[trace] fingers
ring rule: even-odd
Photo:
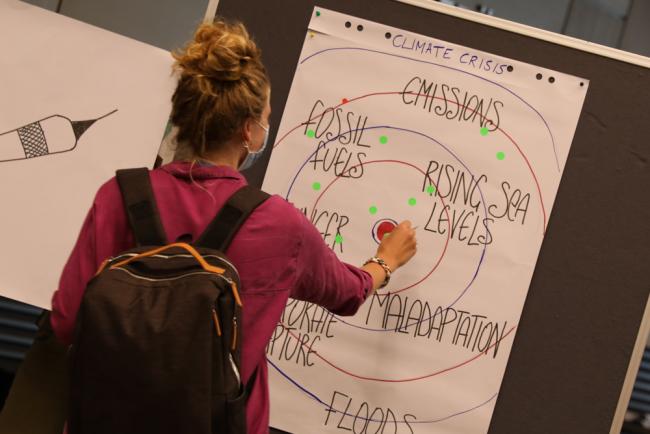
[[[404,232],[404,239],[403,246],[404,252],[402,259],[402,265],[410,260],[415,254],[417,250],[417,243],[416,232],[409,220],[405,220],[399,224]]]
[[[398,224],[397,228],[399,228],[404,234],[408,241],[411,241],[415,242],[416,235],[415,228],[413,228],[411,223],[409,220],[405,220]]]
[[[411,229],[412,228],[412,224],[410,220],[404,220],[398,224],[398,227],[402,227],[404,228]]]
[[[409,220],[404,220],[396,226],[390,234],[385,234],[377,252],[382,256],[389,259],[393,267],[400,267],[411,259],[415,254],[417,250],[417,245],[416,232]]]

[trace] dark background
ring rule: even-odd
[[[361,0],[319,0],[318,6],[589,79],[590,85],[534,274],[492,420],[489,434],[609,433],[650,288],[648,273],[650,254],[650,149],[649,130],[650,74],[648,69],[389,0]],[[260,44],[272,81],[272,134],[277,130],[315,1],[275,0],[271,2],[243,2],[236,0],[220,0],[218,12],[221,16],[242,20]],[[261,164],[247,176],[252,183],[261,184],[267,164]]]

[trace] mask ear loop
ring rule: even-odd
[[[254,152],[250,150],[250,147],[246,140],[243,141],[243,146],[247,151],[250,154],[257,154],[264,151],[261,149],[259,150]],[[269,130],[269,126],[265,126],[261,124],[258,120],[254,120],[265,132],[268,136]]]
[[[248,154],[253,153],[250,149],[249,145],[245,139],[243,142],[243,146],[246,150]]]
[[[246,161],[246,158],[250,155],[256,156],[258,154],[262,153],[267,143],[269,130],[270,126],[265,126],[260,123],[258,119],[253,119],[265,132],[265,137],[264,142],[261,148],[257,151],[251,151],[250,145],[246,140],[242,140],[243,146],[247,153],[241,161],[237,169],[241,168],[242,164]]]

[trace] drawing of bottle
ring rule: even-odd
[[[79,121],[73,121],[62,115],[54,115],[15,129],[0,134],[0,163],[26,159],[72,151],[76,147],[80,137],[94,123],[116,112],[116,109],[96,119]]]

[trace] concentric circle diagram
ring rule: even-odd
[[[552,133],[544,116],[522,97],[496,80],[432,62],[425,62],[365,48],[340,47],[314,51],[300,61],[294,84],[276,141],[267,177],[275,181],[269,190],[279,192],[304,213],[320,233],[326,243],[345,263],[362,264],[401,221],[409,220],[416,229],[419,252],[407,266],[395,272],[390,285],[374,294],[353,317],[337,316],[309,303],[291,301],[267,349],[268,362],[283,383],[312,408],[319,424],[354,424],[353,432],[373,432],[392,423],[400,433],[418,426],[418,432],[436,432],[434,426],[469,416],[494,403],[520,312],[510,307],[503,318],[495,314],[503,300],[495,299],[490,288],[508,285],[507,273],[490,271],[506,262],[499,250],[511,248],[532,239],[541,244],[547,222],[547,208],[533,158],[527,155],[529,137],[522,136],[520,127],[510,130],[506,120],[499,124],[481,113],[477,106],[416,88],[406,91],[403,85],[414,75],[460,79],[465,86],[479,86],[529,114],[546,136],[535,139],[545,147],[546,164],[554,169],[558,158]],[[414,71],[384,79],[393,86],[380,89],[366,85],[363,78],[346,76],[346,85],[319,88],[317,71],[325,65],[344,65],[352,56],[356,63],[379,64],[385,59]],[[458,122],[406,105],[417,98],[432,107],[434,103],[459,106],[474,122]],[[448,400],[443,390],[453,387],[469,390],[463,399]],[[416,402],[426,389],[433,403],[439,398],[441,405],[426,405]],[[483,376],[494,377],[485,388],[472,387]],[[483,300],[495,307],[481,311]],[[395,408],[385,404],[395,395]]]

